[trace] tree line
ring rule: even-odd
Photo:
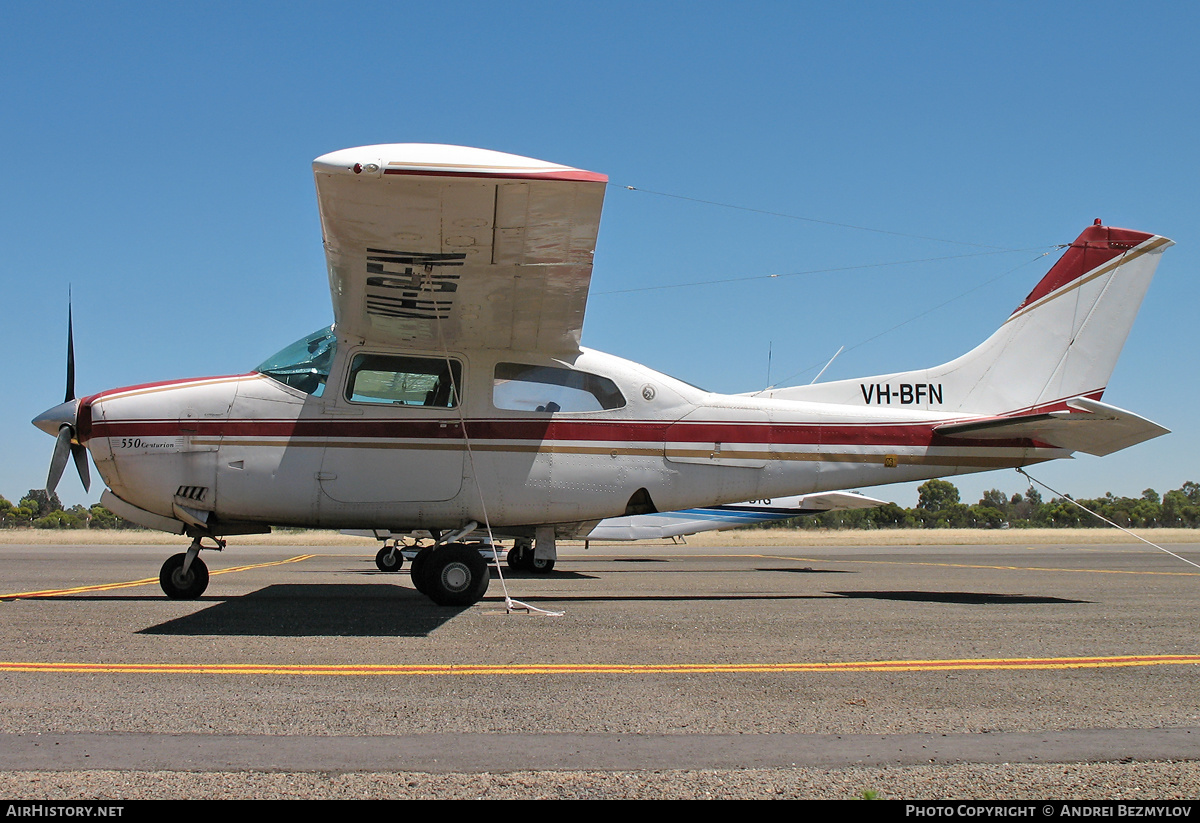
[[[778,525],[811,529],[942,528],[1064,528],[1107,527],[1104,522],[1083,510],[1066,498],[1053,498],[1048,501],[1031,485],[1024,494],[1007,495],[996,489],[987,490],[976,504],[961,503],[959,490],[950,481],[934,479],[918,487],[918,505],[913,508],[904,508],[892,503],[871,509],[826,512],[819,515],[783,521]],[[1109,493],[1098,499],[1078,499],[1079,504],[1125,528],[1200,528],[1200,484],[1190,481],[1160,496],[1154,489],[1146,489],[1139,498],[1119,497]]]
[[[65,510],[56,493],[32,488],[16,505],[0,495],[0,528],[77,529],[93,528],[100,529],[139,529],[144,528],[118,516],[98,503],[89,508],[77,504]]]
[[[1072,528],[1105,526],[1103,522],[1061,497],[1046,501],[1032,485],[1025,493],[1008,496],[995,488],[985,492],[977,504],[961,503],[959,490],[950,481],[934,479],[918,487],[918,505],[908,509],[891,502],[877,508],[830,512],[780,521],[767,527],[824,529],[935,528]],[[1118,497],[1109,492],[1102,498],[1078,500],[1080,504],[1125,528],[1200,528],[1200,484],[1190,481],[1160,496],[1154,489],[1145,489],[1140,498]],[[79,529],[138,529],[142,527],[120,517],[98,503],[88,508],[77,504],[65,510],[57,494],[33,488],[15,505],[0,495],[0,528]]]

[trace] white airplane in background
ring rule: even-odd
[[[438,543],[417,555],[411,570],[415,586],[440,605],[470,605],[485,594],[490,574],[478,551],[457,541],[482,525],[535,541],[534,556],[554,560],[557,539],[585,535],[604,519],[1024,466],[1081,452],[1103,455],[1165,433],[1166,428],[1099,401],[1161,254],[1172,242],[1161,236],[1097,224],[1086,228],[1001,327],[972,352],[933,368],[740,395],[711,394],[646,367],[579,346],[606,180],[604,175],[493,151],[429,144],[396,144],[342,150],[316,159],[314,167],[335,322],[289,346],[248,374],[132,386],[74,399],[73,355],[68,345],[67,401],[33,420],[56,439],[47,488],[54,488],[71,454],[86,488],[88,451],[107,487],[100,502],[125,519],[193,539],[187,550],[166,560],[159,581],[170,598],[198,598],[209,582],[200,548],[224,548],[224,536],[269,531],[271,526],[438,531]]]
[[[851,492],[826,492],[821,493],[694,508],[681,511],[624,516],[604,519],[580,537],[586,544],[593,540],[628,542],[656,539],[675,539],[706,531],[723,530],[773,523],[797,517],[839,510],[874,508],[887,502]],[[346,534],[375,538],[385,542],[376,556],[376,565],[381,571],[396,572],[402,568],[403,560],[420,552],[419,539],[437,539],[428,532],[417,534],[399,534],[386,530],[341,530]],[[552,572],[556,560],[535,557],[531,540],[517,536],[505,558],[512,569],[544,573]],[[510,537],[502,533],[478,530],[459,539],[475,544],[485,559],[491,560],[497,547],[491,540]]]
[[[886,504],[886,502],[851,492],[825,492],[783,498],[748,501],[742,503],[697,507],[675,512],[647,514],[609,518],[602,521],[584,537],[589,540],[631,541],[680,537],[701,532],[767,524],[802,516],[818,514],[830,511],[871,508]]]

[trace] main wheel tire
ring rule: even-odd
[[[470,606],[479,601],[486,592],[491,578],[486,562],[476,548],[460,544],[449,544],[434,550],[422,571],[423,581],[427,588],[424,593],[437,604],[443,606]]]
[[[159,580],[161,588],[169,598],[185,600],[199,598],[206,589],[209,581],[209,573],[206,566],[198,556],[194,558],[186,574],[182,573],[186,554],[180,553],[168,558],[161,568]]]
[[[399,572],[403,565],[404,558],[399,548],[393,548],[384,546],[377,554],[375,558],[375,562],[378,569],[383,572]]]
[[[428,593],[424,578],[424,570],[428,560],[434,549],[430,547],[426,547],[419,551],[410,564],[410,575],[414,586],[420,593],[424,594]]]
[[[552,572],[555,566],[555,560],[551,559],[541,559],[534,557],[530,558],[529,570],[536,574],[546,575]]]

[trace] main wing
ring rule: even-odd
[[[389,144],[347,149],[318,157],[313,163],[336,323],[339,332],[377,342],[425,349],[498,348],[568,354],[578,351],[607,176],[596,173],[484,149],[428,144]]]

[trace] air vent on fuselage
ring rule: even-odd
[[[195,486],[180,486],[175,495],[178,498],[196,502],[201,502],[205,499],[208,489],[207,487]]]
[[[658,509],[655,506],[647,489],[643,488],[639,488],[630,498],[626,505],[625,516],[633,516],[647,514],[657,513]]]

